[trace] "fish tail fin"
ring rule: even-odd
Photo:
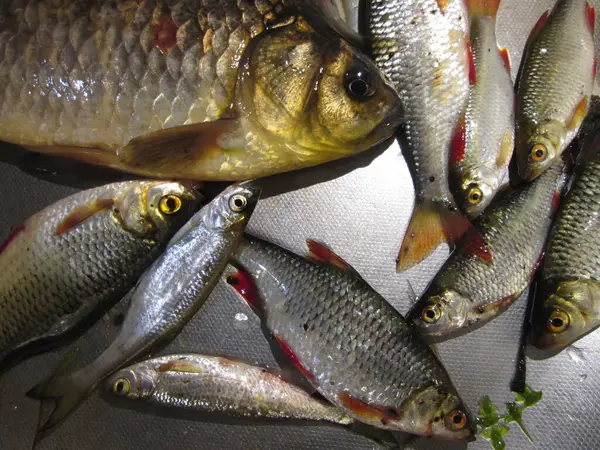
[[[64,362],[50,379],[43,381],[28,391],[26,395],[31,398],[41,400],[40,413],[40,419],[37,431],[36,442],[44,437],[67,418],[70,414],[93,390],[95,385],[78,376],[78,372],[68,375],[63,375],[65,363]],[[54,408],[47,419],[43,422],[42,415],[52,401]]]
[[[452,245],[464,234],[471,225],[469,220],[459,211],[453,211],[441,203],[417,203],[415,207],[400,250],[397,261],[397,271],[401,272],[419,263],[432,253],[439,244],[446,242]]]
[[[488,16],[495,19],[500,6],[501,0],[466,0],[466,5],[470,16]]]

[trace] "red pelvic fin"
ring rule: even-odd
[[[245,269],[236,266],[237,272],[234,274],[227,276],[226,281],[229,284],[237,291],[253,310],[258,313],[262,312],[262,306],[256,286],[251,276]]]
[[[487,244],[481,230],[474,227],[469,230],[461,241],[462,252],[466,255],[480,259],[488,264],[493,263],[493,256],[491,250]]]
[[[559,191],[555,190],[554,193],[552,201],[552,214],[555,214],[557,211],[560,205],[561,197],[561,195]]]
[[[566,125],[568,130],[573,131],[578,130],[586,116],[589,108],[589,98],[586,94],[576,108],[571,118]]]
[[[446,12],[449,5],[449,0],[436,0],[438,4],[438,6],[442,14],[443,14]]]
[[[471,86],[475,86],[477,82],[477,78],[476,69],[470,38],[467,37],[465,40],[467,49],[467,53],[469,69],[469,82]]]
[[[506,69],[509,74],[511,73],[511,67],[510,56],[507,48],[500,48],[499,51],[501,57],[504,63],[504,65]]]
[[[320,262],[324,262],[344,270],[352,269],[350,265],[343,259],[335,253],[327,246],[314,240],[307,240],[307,244],[309,251],[308,257],[313,260]]]
[[[338,395],[338,399],[343,406],[354,413],[355,416],[361,419],[373,421],[374,420],[380,421],[383,425],[387,424],[390,420],[395,420],[399,418],[398,412],[393,408],[389,408],[377,406],[372,406],[361,400],[355,398],[345,392],[343,392]]]
[[[546,11],[541,16],[538,20],[538,21],[531,31],[528,40],[533,39],[534,39],[543,28],[547,22],[549,18],[549,13],[550,12]]]
[[[466,120],[464,111],[458,122],[452,139],[450,145],[450,164],[453,165],[458,164],[463,161],[465,156],[466,150]]]
[[[0,254],[8,248],[8,247],[11,243],[21,232],[25,230],[25,225],[21,224],[14,229],[0,245]]]
[[[541,265],[544,259],[545,255],[545,251],[543,249],[532,269],[530,276],[530,283],[532,282],[535,275],[537,271]]]
[[[595,9],[591,6],[589,2],[586,2],[586,14],[588,26],[589,30],[592,35],[594,34],[595,26]]]
[[[314,377],[312,373],[303,365],[298,357],[284,340],[275,335],[275,338],[281,347],[283,351],[290,360],[294,366],[298,369],[300,373],[310,381],[314,381]]]
[[[491,17],[495,19],[501,2],[501,0],[466,0],[466,5],[470,16],[475,16],[480,15],[487,16]]]
[[[97,199],[90,203],[78,206],[72,209],[69,213],[60,223],[55,231],[55,235],[59,236],[73,229],[97,213],[106,209],[111,208],[114,204],[114,199]]]

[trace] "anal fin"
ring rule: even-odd
[[[327,246],[314,240],[307,240],[307,244],[309,251],[309,258],[315,261],[324,262],[344,270],[352,270],[352,267],[343,259],[335,253]]]

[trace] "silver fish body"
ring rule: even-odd
[[[135,287],[122,328],[113,342],[98,358],[87,366],[68,375],[55,377],[37,386],[28,395],[42,399],[56,398],[56,408],[45,423],[40,427],[39,432],[45,433],[57,425],[88,395],[92,392],[100,381],[137,356],[174,337],[196,312],[209,295],[226,265],[229,257],[241,238],[244,228],[256,205],[258,192],[243,185],[231,186],[195,214],[171,240],[166,250],[147,271]]]
[[[514,302],[528,286],[540,260],[556,207],[556,202],[565,183],[561,165],[555,165],[532,183],[506,193],[497,199],[484,214],[474,221],[473,228],[463,238],[456,249],[428,287],[424,294],[409,313],[408,318],[414,321],[421,333],[432,336],[442,336],[460,330],[464,330],[492,319]]]
[[[444,368],[429,347],[399,313],[361,279],[355,272],[309,261],[273,245],[249,236],[240,246],[233,258],[240,271],[227,279],[248,302],[261,312],[266,325],[300,369],[324,397],[361,422],[380,428],[453,439],[468,439],[472,437],[468,412],[460,400]]]
[[[353,419],[336,407],[316,399],[300,388],[281,379],[279,375],[264,368],[250,365],[223,357],[194,354],[176,354],[149,359],[118,371],[107,380],[107,388],[117,396],[144,401],[162,406],[178,408],[195,411],[218,412],[239,417],[273,419],[300,419],[331,422],[346,425],[352,423]]]
[[[595,10],[584,0],[558,0],[550,15],[544,14],[530,35],[525,52],[517,84],[516,143],[515,153],[519,175],[522,179],[531,180],[537,177],[560,157],[577,133],[589,108],[596,72],[594,33]]]
[[[31,217],[13,231],[0,248],[0,358],[29,344],[59,337],[72,330],[93,312],[117,300],[136,283],[137,279],[159,254],[175,231],[193,214],[201,195],[190,187],[176,182],[150,181],[128,181],[108,185],[80,192],[54,203]]]
[[[497,9],[501,3],[496,0],[467,0],[471,26],[470,33],[474,67],[465,115],[460,120],[456,131],[462,134],[451,150],[450,159],[450,185],[459,206],[470,218],[475,218],[483,212],[503,185],[508,181],[508,166],[514,149],[514,109],[515,101],[513,85],[510,74],[510,65],[507,49],[500,49],[497,43],[495,30]]]
[[[435,0],[371,0],[367,2],[368,14],[368,32],[372,41],[371,48],[375,63],[393,84],[399,95],[405,111],[405,121],[400,130],[401,144],[411,172],[416,193],[415,210],[400,252],[398,268],[403,269],[421,261],[442,241],[449,238],[451,231],[447,228],[459,228],[457,224],[451,224],[456,204],[449,189],[448,166],[450,145],[460,116],[463,112],[469,91],[468,15],[463,0],[449,0],[442,2]],[[456,235],[460,234],[461,230],[453,230]],[[426,226],[429,232],[421,233]]]
[[[561,205],[546,251],[545,259],[539,276],[532,316],[533,325],[531,339],[534,345],[541,349],[562,349],[600,325],[600,234],[600,156],[597,148],[585,149],[591,153],[577,170],[571,190]]]

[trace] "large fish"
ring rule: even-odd
[[[180,408],[194,411],[219,412],[239,417],[274,419],[300,419],[331,422],[346,425],[355,421],[335,406],[318,400],[300,388],[283,380],[278,374],[264,368],[253,366],[223,357],[194,354],[179,354],[162,356],[144,361],[118,371],[107,380],[107,388],[117,396],[145,401],[162,406]]]
[[[541,259],[545,243],[565,180],[561,163],[557,164],[532,183],[504,193],[473,223],[473,227],[460,241],[457,248],[433,280],[421,298],[409,312],[408,318],[413,320],[422,334],[432,336],[443,336],[452,332],[468,330],[494,318],[513,303],[528,286]]]
[[[472,439],[473,423],[468,411],[460,399],[447,373],[433,352],[408,322],[357,274],[327,248],[311,241],[309,245],[314,255],[338,266],[309,261],[249,235],[234,254],[233,260],[239,271],[226,279],[262,316],[266,325],[298,368],[324,397],[361,422],[380,428],[456,440]]]
[[[482,213],[508,178],[508,168],[514,146],[514,108],[515,100],[511,78],[509,56],[506,48],[498,48],[495,31],[497,11],[500,5],[500,0],[467,0],[471,26],[470,33],[474,64],[471,85],[466,109],[457,126],[457,135],[452,147],[450,157],[450,183],[455,199],[459,206],[470,218],[475,218]]]
[[[448,166],[451,143],[469,94],[470,54],[468,34],[468,15],[462,0],[368,0],[367,4],[368,14],[368,32],[372,41],[372,52],[376,64],[391,81],[399,94],[405,111],[405,122],[400,131],[400,141],[410,169],[416,193],[414,210],[399,253],[397,269],[403,270],[421,261],[443,241],[452,242],[460,237],[468,227],[468,221],[459,211],[449,188]]]
[[[0,139],[43,152],[58,154],[143,175],[208,180],[242,180],[309,166],[360,152],[391,136],[401,116],[398,97],[367,58],[353,48],[313,13],[311,19],[300,16],[292,0],[181,0],[177,1],[99,0],[9,0],[0,5]]]
[[[558,0],[550,15],[544,13],[532,31],[525,50],[517,84],[516,139],[515,153],[518,171],[521,178],[529,181],[535,179],[557,160],[576,135],[588,111],[596,73],[596,64],[594,33],[595,11],[585,0]]]
[[[13,231],[0,247],[0,362],[7,355],[35,343],[55,346],[63,335],[75,328],[92,313],[119,299],[135,284],[142,273],[158,256],[173,234],[195,211],[201,195],[190,186],[175,182],[147,181],[130,181],[112,184],[80,192],[54,203],[31,217]]]
[[[130,302],[130,306],[119,334],[107,349],[93,362],[81,369],[67,375],[58,374],[46,382],[42,382],[28,393],[31,397],[46,400],[54,400],[55,408],[45,423],[41,424],[37,433],[41,437],[65,419],[72,410],[96,388],[97,384],[113,372],[139,355],[153,349],[156,345],[167,342],[175,336],[197,311],[209,295],[226,265],[230,255],[240,240],[248,220],[253,212],[259,192],[243,184],[231,186],[193,216],[173,237],[165,251],[146,272],[133,291]]]
[[[531,339],[534,345],[541,349],[562,349],[600,325],[600,144],[597,138],[592,147],[585,150],[583,162],[576,172],[573,186],[560,208],[546,252],[546,256],[538,278],[532,318],[533,325]]]

